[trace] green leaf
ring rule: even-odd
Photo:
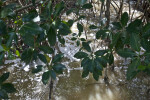
[[[113,24],[113,29],[121,30],[122,28],[121,24],[119,23],[121,22],[115,22],[111,23]]]
[[[126,48],[122,49],[121,49],[117,51],[117,54],[122,57],[126,58],[130,57],[131,58],[137,55],[136,54],[136,53],[130,49]]]
[[[24,50],[21,56],[21,60],[25,62],[27,64],[29,64],[30,63],[32,59],[33,53],[32,49],[27,49],[25,50]]]
[[[130,80],[134,78],[137,74],[138,73],[137,68],[140,64],[140,59],[134,59],[130,65],[128,67],[126,77],[127,75],[127,80]]]
[[[66,15],[72,14],[71,13],[75,10],[72,8],[70,9],[67,11],[66,10]]]
[[[87,57],[89,55],[87,53],[80,51],[78,52],[73,56],[76,58],[81,59]]]
[[[0,36],[2,34],[6,34],[7,32],[6,27],[6,23],[5,25],[4,21],[0,20]]]
[[[87,65],[87,63],[91,60],[87,57],[85,57],[81,62],[81,67],[83,67]]]
[[[124,12],[121,17],[121,23],[124,28],[126,26],[129,19],[128,14],[127,12]]]
[[[95,61],[95,66],[96,70],[98,70],[102,71],[103,69],[103,67],[97,58],[96,60],[95,58],[94,63]]]
[[[83,70],[82,74],[82,78],[84,78],[88,76],[89,74],[89,70]]]
[[[32,3],[34,7],[35,5],[35,0],[32,0]]]
[[[108,60],[106,60],[108,59],[104,56],[100,57],[96,57],[97,61],[104,67],[108,66],[107,65]]]
[[[44,46],[40,46],[39,49],[45,53],[51,54],[54,53],[54,50],[48,46],[42,45]]]
[[[79,46],[80,44],[80,40],[77,40],[76,45]]]
[[[48,72],[44,72],[42,76],[42,81],[45,86],[48,82],[50,78],[50,71],[46,71]]]
[[[144,39],[144,37],[141,41],[141,44],[143,48],[147,51],[150,51],[150,43],[149,39]]]
[[[88,1],[86,0],[78,0],[77,3],[82,6],[83,5]]]
[[[130,41],[131,48],[132,48],[137,51],[140,51],[140,39],[138,35],[136,34],[131,34]]]
[[[142,65],[139,65],[137,69],[143,71],[146,69],[146,66]]]
[[[82,41],[86,41],[86,39],[84,38],[79,39]]]
[[[94,25],[90,25],[89,28],[90,29],[97,29],[98,27]]]
[[[68,20],[68,24],[70,25],[67,26],[71,27],[73,25],[74,21],[75,20]]]
[[[38,54],[39,59],[46,64],[47,64],[47,61],[46,57],[42,54]]]
[[[0,17],[3,18],[9,17],[13,17],[15,14],[13,10],[9,8],[5,7],[1,10],[0,16],[1,15]]]
[[[4,64],[4,58],[5,52],[0,52],[0,65]]]
[[[41,71],[42,71],[42,67],[44,67],[42,65],[38,65],[38,66],[35,67],[37,68],[32,69],[32,73],[37,73]]]
[[[14,40],[15,34],[16,33],[12,32],[8,34],[9,36],[9,40],[8,38],[6,46],[9,47],[11,46],[12,42],[13,38]]]
[[[31,11],[29,11],[29,13],[23,15],[22,20],[23,22],[27,22],[34,21],[32,20],[38,16],[38,11],[37,13],[36,9],[35,9]]]
[[[87,50],[89,52],[91,52],[91,48],[88,42],[82,42],[82,44],[83,48]]]
[[[63,74],[63,69],[67,68],[64,66],[66,65],[60,64],[56,64],[52,66],[54,67],[53,68],[55,72],[59,74]]]
[[[94,53],[96,56],[103,56],[106,52],[107,54],[108,50],[99,50]]]
[[[3,74],[0,78],[0,84],[7,80],[9,78],[10,72],[6,72],[8,73],[3,73]]]
[[[127,28],[127,32],[130,33],[139,33],[141,29],[140,27],[142,23],[143,22],[139,19],[136,19],[136,20],[130,23]]]
[[[58,35],[58,39],[60,43],[64,45],[65,43],[65,38],[64,40],[63,36]]]
[[[21,33],[23,35],[27,34],[30,35],[34,35],[43,34],[44,33],[43,29],[39,26],[37,26],[39,25],[34,22],[30,22],[25,24],[24,24],[19,31],[19,33]]]
[[[56,4],[54,13],[53,16],[54,14],[54,19],[59,16],[61,12],[64,8],[64,2],[63,1],[61,2]]]
[[[99,0],[103,3],[105,0]]]
[[[52,62],[55,63],[62,61],[61,60],[64,56],[65,55],[61,53],[56,55],[55,55]]]
[[[150,23],[148,23],[143,27],[143,31],[144,33],[150,30]]]
[[[67,35],[71,33],[70,27],[66,24],[65,23],[61,23],[59,26],[59,32],[58,33],[62,35]]]
[[[77,23],[77,27],[79,31],[79,33],[83,32],[83,26],[81,24]]]
[[[33,56],[32,60],[37,60],[38,56],[38,52],[35,48],[33,52]]]
[[[50,73],[51,77],[55,80],[56,78],[56,74],[53,69],[52,71],[51,69]]]
[[[93,73],[93,77],[97,82],[99,79],[99,73],[98,75],[96,71],[94,72]]]
[[[9,83],[4,83],[1,85],[1,89],[5,90],[7,93],[11,93],[16,92],[16,89],[15,89],[13,84]]]
[[[8,99],[8,95],[6,91],[2,89],[0,89],[0,99]]]
[[[0,45],[0,52],[4,51],[3,47]]]
[[[96,34],[96,39],[100,39],[98,38],[105,39],[107,36],[107,32],[109,31],[105,30],[99,30]]]
[[[114,57],[112,53],[109,55],[109,65],[113,64],[114,61]]]
[[[56,32],[54,28],[52,27],[51,26],[47,34],[48,38],[48,40],[51,46],[54,46],[56,42]]]
[[[23,40],[24,43],[29,46],[34,47],[34,36],[30,34],[26,34],[22,36]]]
[[[81,7],[85,9],[89,9],[93,7],[91,3],[86,3],[88,4],[85,4]]]
[[[112,48],[117,45],[119,39],[121,35],[120,33],[116,33],[113,37],[111,45],[110,44],[111,48]]]

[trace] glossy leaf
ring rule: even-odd
[[[127,28],[127,32],[130,33],[139,33],[140,32],[140,28],[139,28],[141,25],[142,21],[140,19],[136,19],[136,20],[130,23]]]
[[[88,42],[82,42],[82,44],[83,48],[87,50],[89,52],[91,52],[91,48]]]
[[[102,71],[103,70],[103,66],[101,64],[98,59],[95,59],[94,61],[95,65],[95,69],[98,70]]]
[[[50,72],[51,77],[55,80],[56,78],[56,74],[52,69]]]
[[[119,23],[121,22],[115,22],[111,23],[113,24],[113,29],[121,30],[122,28],[121,24]]]
[[[0,15],[1,18],[12,17],[15,15],[14,11],[11,9],[6,7],[2,9]]]
[[[117,54],[121,56],[122,57],[126,58],[130,57],[131,58],[137,55],[136,54],[136,53],[130,49],[126,48],[125,49],[121,49],[117,51]]]
[[[130,41],[131,48],[132,48],[137,51],[140,51],[140,39],[138,35],[136,34],[131,34]]]
[[[128,14],[127,12],[124,12],[121,17],[121,23],[124,28],[126,26],[129,19]]]
[[[21,56],[21,60],[25,62],[27,64],[29,64],[31,62],[33,53],[32,49],[28,49],[24,50]]]
[[[113,64],[114,61],[114,57],[112,53],[109,55],[109,65]]]
[[[107,58],[104,56],[100,57],[98,57],[96,58],[100,64],[104,67],[106,67],[108,62]]]
[[[0,84],[7,80],[9,77],[10,73],[8,71],[7,73],[3,73],[1,77],[0,78]]]
[[[35,10],[29,11],[29,13],[23,15],[22,20],[23,22],[27,22],[34,21],[32,20],[38,16],[38,12],[34,9]]]
[[[111,47],[112,49],[115,45],[116,47],[116,43],[117,44],[119,39],[121,35],[120,33],[116,33],[113,37],[111,45]]]
[[[89,9],[93,7],[91,3],[86,3],[88,4],[85,4],[81,7],[85,9]]]
[[[34,36],[29,34],[26,34],[22,36],[23,40],[25,44],[31,47],[34,47]]]
[[[65,23],[61,23],[59,26],[59,32],[58,33],[62,35],[67,35],[71,33],[70,27],[66,24]]]
[[[63,36],[58,35],[58,39],[60,43],[64,45],[65,43],[65,38],[64,40]]]
[[[64,56],[65,55],[61,53],[56,55],[55,55],[52,62],[55,63],[62,61],[61,60]]]
[[[37,26],[39,25],[33,22],[29,22],[29,23],[24,24],[19,31],[22,35],[28,34],[29,35],[34,35],[43,34],[44,31],[43,30],[40,26]]]
[[[4,83],[1,85],[1,89],[5,90],[7,93],[11,93],[16,92],[16,89],[15,89],[13,84],[9,83]]]
[[[66,65],[60,64],[56,64],[52,66],[54,67],[53,68],[56,73],[61,74],[63,73],[63,69],[67,68],[64,66]]]
[[[46,57],[42,54],[38,54],[39,59],[46,64],[47,64],[47,61]]]
[[[4,51],[3,47],[0,45],[0,52]]]
[[[40,46],[39,49],[45,53],[51,54],[54,53],[54,50],[48,46],[42,45],[44,46]]]
[[[12,42],[13,38],[14,40],[15,34],[16,33],[12,32],[10,33],[9,34],[9,40],[8,38],[6,46],[9,47],[11,46]]]
[[[56,42],[56,32],[54,28],[52,27],[51,26],[47,34],[48,38],[48,40],[51,46],[54,46]]]
[[[76,58],[81,59],[87,57],[89,55],[87,53],[80,51],[78,52],[73,56]]]
[[[37,68],[32,69],[32,73],[37,73],[41,71],[42,71],[42,67],[44,67],[42,65],[38,65],[38,66],[35,67]]]
[[[100,39],[105,39],[107,35],[107,30],[99,30],[96,34],[96,39],[102,38]]]
[[[79,33],[83,32],[83,26],[81,24],[77,23],[77,27],[79,31]]]
[[[54,14],[54,18],[58,17],[63,9],[64,9],[64,2],[63,1],[61,2],[56,4]]]
[[[89,70],[83,70],[82,74],[82,78],[84,78],[88,76],[89,74]]]
[[[137,73],[137,68],[140,64],[140,59],[134,59],[130,65],[129,65],[127,70],[127,74],[126,77],[127,75],[127,80],[130,80],[134,78],[138,72]]]
[[[2,89],[0,89],[0,99],[8,99],[8,95],[6,91]]]
[[[93,77],[97,82],[99,79],[99,75],[95,70],[93,73]]]
[[[48,72],[44,72],[42,76],[42,81],[45,86],[48,82],[50,78],[50,71],[46,71]]]
[[[91,25],[90,24],[89,29],[97,29],[97,26],[93,25]]]
[[[102,56],[109,51],[106,50],[99,50],[94,53],[96,56]]]
[[[150,41],[148,39],[144,39],[144,37],[141,41],[141,44],[143,48],[147,51],[150,51]]]
[[[6,26],[5,22],[1,20],[0,21],[0,36],[2,34],[6,34],[7,33]]]

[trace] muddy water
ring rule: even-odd
[[[99,77],[99,81],[95,81],[92,76],[91,74],[86,78],[81,78],[82,70],[79,66],[79,62],[74,61],[68,64],[70,68],[69,70],[65,70],[64,74],[58,76],[56,81],[54,83],[53,100],[150,100],[150,99],[149,95],[145,92],[147,92],[148,88],[150,88],[150,77],[147,76],[142,73],[139,74],[136,78],[131,81],[126,81],[125,77],[126,67],[127,69],[126,64],[122,65],[122,61],[116,61],[115,64],[115,69],[114,71],[108,70],[109,84],[110,85],[106,85],[103,80],[103,76]],[[13,94],[10,94],[10,96],[11,100],[48,100],[49,93],[49,89],[48,85],[43,85],[41,81],[41,76],[42,72],[37,74],[32,74],[30,70],[28,69],[32,67],[27,66],[22,69],[21,67],[15,66],[11,66],[13,67],[9,67],[6,69],[2,69],[0,70],[7,71],[11,71],[11,75],[9,78],[8,82],[12,82],[15,86],[17,90],[17,92]]]

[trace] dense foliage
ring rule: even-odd
[[[137,19],[133,21],[129,21],[129,16],[127,12],[125,12],[121,15],[121,19],[117,22],[112,22],[113,27],[106,25],[101,24],[101,26],[89,25],[89,29],[93,30],[97,30],[95,35],[95,39],[89,41],[85,38],[80,37],[84,32],[84,27],[79,21],[86,17],[79,14],[80,10],[92,9],[92,4],[87,2],[87,0],[77,0],[76,7],[69,10],[65,11],[65,6],[64,2],[60,2],[53,6],[53,0],[40,0],[41,2],[37,4],[36,0],[32,0],[31,9],[25,13],[19,14],[18,12],[21,7],[11,3],[6,4],[7,0],[1,0],[0,3],[0,64],[3,65],[6,60],[19,58],[27,64],[29,64],[39,59],[45,64],[43,65],[37,65],[35,69],[32,70],[32,73],[36,73],[40,72],[44,68],[48,68],[44,72],[42,76],[42,80],[43,84],[47,84],[51,76],[55,80],[57,74],[62,74],[65,67],[61,62],[63,55],[58,49],[58,43],[65,44],[64,36],[66,36],[72,33],[70,29],[73,23],[77,22],[78,33],[74,34],[73,35],[72,41],[77,42],[77,46],[81,46],[79,51],[74,55],[74,57],[81,60],[81,67],[83,67],[82,78],[87,77],[91,73],[93,74],[93,78],[98,81],[99,78],[102,74],[103,69],[114,64],[114,54],[116,53],[120,56],[124,58],[129,58],[131,62],[128,67],[127,74],[127,79],[129,80],[133,78],[140,72],[144,72],[150,75],[150,23],[144,23],[141,19]],[[16,91],[13,85],[9,83],[3,83],[9,76],[9,72],[3,74],[0,78],[0,98],[6,99],[8,97],[7,93],[11,93]],[[108,40],[108,48],[104,50],[95,50],[90,44],[94,41],[99,40]],[[73,12],[78,17],[74,20],[64,21],[60,16],[64,12],[68,15]],[[34,19],[39,16],[41,21],[35,22]],[[35,7],[39,4],[38,8]],[[104,3],[104,0],[100,1]]]

